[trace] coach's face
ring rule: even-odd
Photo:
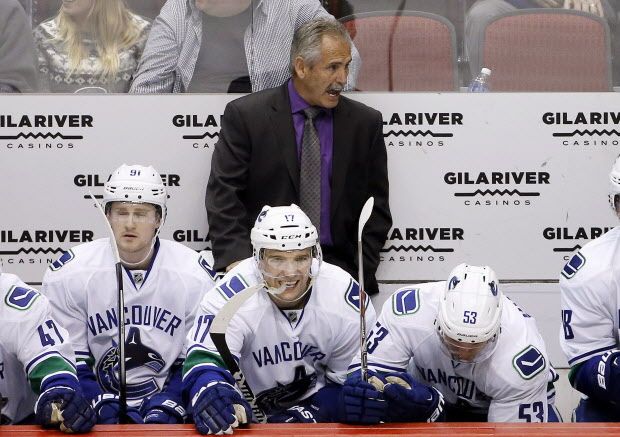
[[[349,65],[352,59],[350,43],[340,37],[328,35],[322,37],[320,55],[314,63],[299,57],[294,60],[295,73],[294,84],[297,91],[305,101],[311,105],[326,108],[333,108],[338,104],[340,95],[347,81]]]
[[[157,230],[161,223],[161,219],[154,205],[145,203],[113,202],[107,215],[115,237],[121,258],[126,261],[133,263],[143,261],[151,249],[152,241]]]

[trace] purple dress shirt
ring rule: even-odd
[[[321,153],[321,184],[320,243],[324,245],[332,245],[331,225],[330,218],[332,167],[333,153],[333,114],[331,109],[323,109],[323,112],[316,116],[314,123],[319,137]],[[304,127],[306,118],[303,112],[304,109],[311,106],[299,94],[294,87],[292,79],[289,79],[288,86],[288,90],[295,133],[297,149],[298,162],[300,161]]]

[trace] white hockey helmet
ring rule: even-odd
[[[616,207],[617,200],[620,193],[620,155],[615,161],[610,172],[609,177],[610,182],[608,199],[611,207],[617,215],[618,213]]]
[[[253,255],[258,267],[265,249],[271,249],[283,251],[298,250],[312,248],[312,256],[317,259],[320,266],[322,259],[318,232],[305,213],[295,203],[288,206],[273,207],[265,205],[259,214],[251,231],[250,237],[253,248]]]
[[[450,353],[456,361],[477,362],[486,359],[494,349],[500,329],[500,324],[502,312],[502,294],[499,288],[499,282],[494,271],[488,266],[479,267],[461,264],[453,269],[440,298],[437,320],[437,328],[443,345],[448,347]],[[455,351],[461,347],[463,351],[476,350],[476,355],[462,361],[455,355]]]
[[[159,173],[151,166],[133,165],[123,164],[111,174],[104,186],[103,206],[107,213],[107,205],[112,202],[150,203],[161,208],[162,224],[165,220],[167,210],[166,207],[167,195],[166,188]]]

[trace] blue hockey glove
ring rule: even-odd
[[[116,395],[108,393],[104,393],[93,400],[93,408],[97,416],[97,424],[119,424],[119,412],[120,408],[119,397]],[[131,423],[142,424],[144,423],[142,416],[137,408],[127,406],[127,417]]]
[[[267,421],[269,423],[317,423],[317,420],[315,416],[318,412],[318,408],[312,405],[308,407],[297,405],[282,411],[269,417]]]
[[[52,386],[41,393],[35,405],[36,422],[45,427],[55,427],[60,424],[60,431],[70,433],[84,433],[90,431],[95,424],[96,418],[94,411],[83,396],[79,387],[73,387],[68,386]]]
[[[194,396],[191,403],[194,422],[198,431],[202,434],[232,434],[234,427],[251,422],[252,411],[249,405],[231,384],[223,381],[212,381],[201,388]]]
[[[576,371],[571,371],[572,375],[568,375],[574,387],[581,392],[593,398],[598,400],[620,404],[620,351],[616,350],[611,350],[599,356],[592,357],[578,367]]]
[[[370,382],[364,382],[361,378],[361,372],[358,371],[347,378],[340,394],[340,421],[347,423],[352,423],[375,424],[385,419],[387,404],[382,393]],[[374,372],[368,371],[369,381],[373,378],[380,379]]]
[[[150,398],[144,401],[139,411],[144,418],[144,424],[183,424],[187,416],[185,408],[180,403],[180,399],[173,399],[174,396],[168,393],[159,393],[154,395]]]
[[[391,422],[418,422],[422,421],[433,422],[444,419],[443,411],[444,401],[442,394],[434,388],[422,383],[415,381],[412,376],[404,372],[396,372],[392,373],[382,374],[383,379],[387,382],[383,388],[383,393],[388,405],[387,410],[387,420]]]

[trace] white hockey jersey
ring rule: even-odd
[[[0,276],[0,292],[2,300],[0,304],[0,419],[1,424],[17,423],[34,412],[34,404],[37,398],[33,390],[38,392],[42,381],[47,375],[67,372],[75,375],[75,360],[68,333],[51,315],[51,307],[47,299],[21,281],[17,276],[3,272]]]
[[[489,358],[477,364],[464,364],[453,361],[442,349],[435,325],[441,291],[445,288],[445,281],[405,287],[398,290],[385,302],[381,314],[368,339],[368,363],[370,369],[381,372],[404,371],[408,369],[415,379],[433,386],[443,394],[448,405],[474,413],[488,413],[487,417],[490,422],[526,421],[542,422],[547,420],[547,384],[550,376],[550,368],[544,343],[535,325],[535,320],[504,296],[501,329],[494,352]],[[359,367],[359,360],[354,360],[351,370]]]
[[[255,395],[262,410],[268,414],[280,409],[294,405],[311,396],[329,382],[343,383],[346,377],[346,370],[354,355],[359,353],[359,285],[348,273],[336,266],[323,262],[316,278],[308,301],[303,310],[280,310],[271,300],[266,291],[261,290],[244,303],[231,320],[226,336],[227,344],[232,354],[240,360],[239,365]],[[213,318],[232,296],[252,286],[263,282],[253,259],[249,257],[228,273],[203,299],[196,322],[188,338],[188,354],[184,379],[193,371],[201,369],[207,363],[214,363],[207,357],[219,355],[208,333]],[[371,327],[377,318],[374,309],[368,298],[366,317],[367,326]]]
[[[560,279],[562,326],[560,330],[560,344],[571,366],[578,364],[612,349],[618,348],[619,336],[620,296],[620,227],[616,227],[600,237],[588,243],[572,257],[562,270]]]
[[[126,372],[128,405],[138,406],[142,399],[162,390],[171,367],[177,360],[185,357],[184,343],[187,333],[193,324],[197,306],[205,292],[214,286],[213,272],[205,257],[178,243],[159,239],[150,268],[142,273],[123,269],[126,334]],[[93,365],[96,377],[104,393],[118,393],[117,322],[117,290],[114,259],[109,240],[105,238],[74,247],[51,264],[44,277],[42,290],[52,303],[55,317],[71,332],[74,348],[79,365]]]

